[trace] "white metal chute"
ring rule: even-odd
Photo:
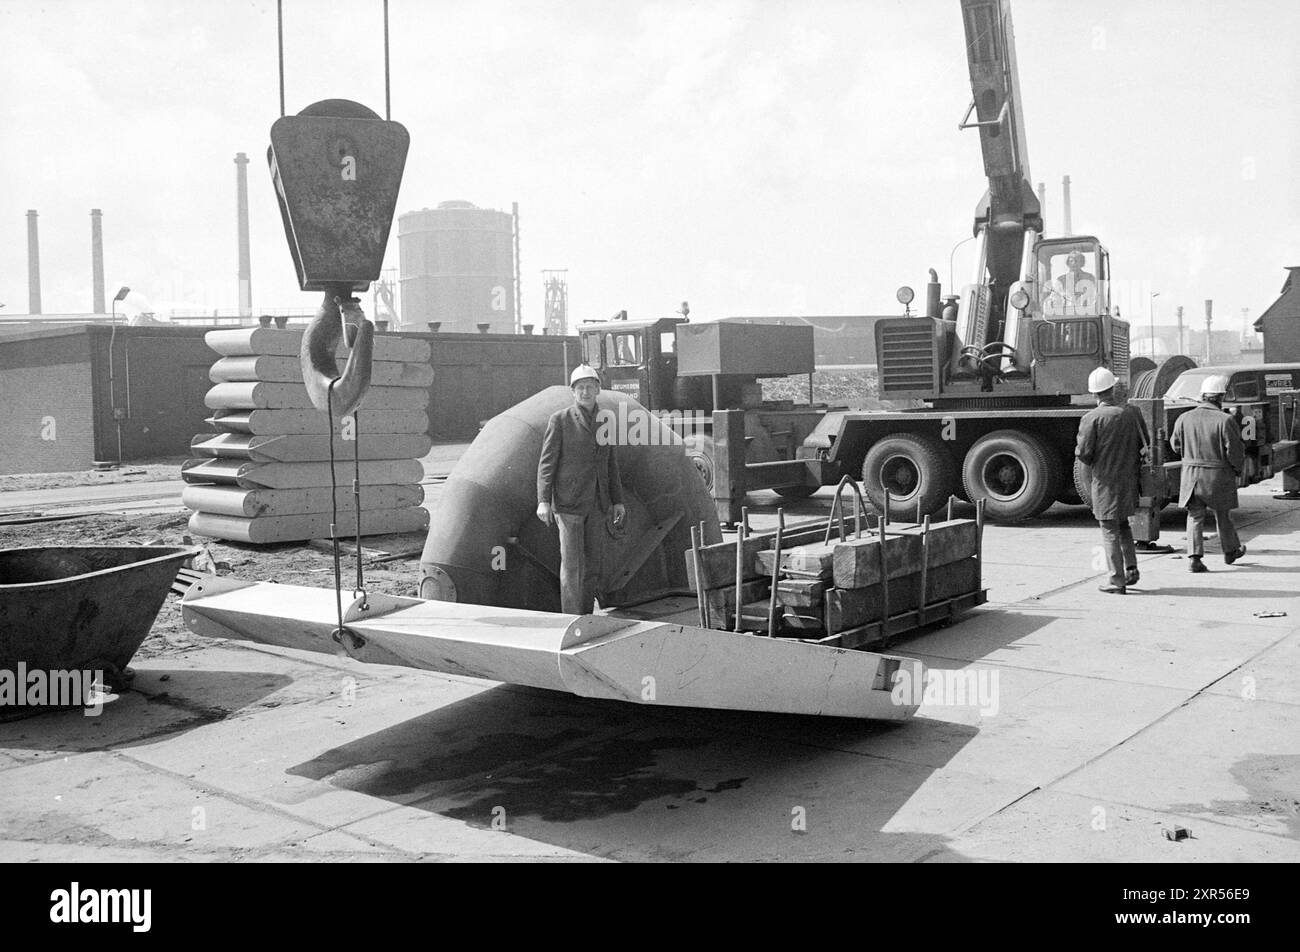
[[[639,621],[611,615],[572,615],[371,594],[353,601],[344,616],[345,634],[339,641],[333,590],[206,577],[193,585],[183,601],[184,622],[196,633],[326,653],[345,652],[358,661],[404,666],[642,704],[895,720],[910,718],[920,703],[916,697],[895,698],[894,683],[900,670],[911,684],[922,684],[924,665],[914,659],[655,621]]]

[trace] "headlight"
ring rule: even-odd
[[[914,299],[915,295],[912,288],[908,286],[901,286],[896,293],[896,299],[907,307]]]
[[[1023,284],[1017,283],[1012,286],[1009,296],[1009,302],[1014,309],[1022,310],[1028,306],[1030,298],[1027,290]]]

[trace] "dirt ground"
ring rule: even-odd
[[[172,480],[180,478],[181,459],[125,465],[117,469],[104,471],[90,470],[67,472],[0,475],[0,493],[8,491],[26,491],[124,483]]]
[[[302,543],[255,546],[189,537],[187,525],[190,511],[177,506],[175,513],[134,516],[96,515],[64,521],[5,527],[0,548],[71,545],[126,545],[131,544],[200,545],[209,553],[219,575],[233,575],[247,579],[324,587],[333,586],[333,554]],[[424,532],[368,537],[362,541],[368,560],[386,553],[414,553],[401,560],[362,565],[366,590],[395,595],[415,595],[418,588],[418,560],[425,537]],[[139,660],[182,652],[211,642],[190,632],[182,622],[179,596],[169,594],[150,633],[135,657]],[[340,566],[346,599],[357,572],[351,543],[345,543]]]

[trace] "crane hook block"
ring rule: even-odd
[[[314,103],[295,116],[282,116],[272,125],[268,161],[300,287],[305,291],[345,288],[361,292],[379,278],[409,145],[409,132],[399,123],[382,119],[370,109],[350,100],[334,99]]]

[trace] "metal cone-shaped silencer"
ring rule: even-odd
[[[409,133],[400,123],[383,120],[366,106],[347,100],[335,99],[314,103],[296,116],[283,116],[272,125],[268,160],[301,290],[323,290],[343,284],[358,292],[379,278],[409,145]]]

